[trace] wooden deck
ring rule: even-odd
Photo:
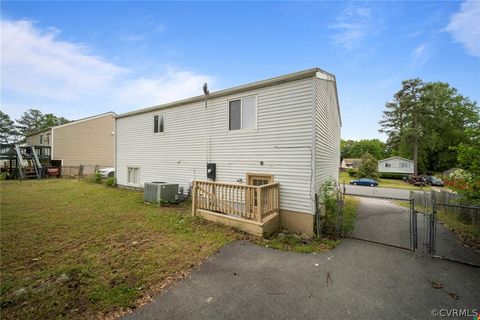
[[[262,236],[272,233],[279,227],[279,183],[273,183],[260,186],[226,183],[203,181],[194,181],[192,199],[192,215],[199,215],[211,221],[222,223],[238,228],[246,232],[257,235]]]

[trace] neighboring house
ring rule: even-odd
[[[338,160],[340,156],[340,134],[341,122],[335,77],[331,74],[316,68],[214,92],[209,94],[206,108],[204,95],[122,114],[116,116],[116,176],[118,185],[143,188],[145,182],[160,181],[179,184],[185,194],[189,191],[193,180],[206,180],[206,163],[216,164],[216,182],[247,183],[247,175],[265,177],[265,182],[278,182],[280,186],[280,218],[283,226],[294,231],[312,233],[315,209],[315,195],[318,191],[321,183],[331,178],[338,180]]]
[[[51,160],[55,160],[60,161],[63,166],[72,166],[85,165],[87,170],[90,171],[97,165],[102,166],[114,166],[114,151],[115,113],[110,112],[97,115],[42,130],[29,135],[25,142],[30,145],[51,146]]]
[[[378,171],[381,173],[388,173],[409,174],[414,174],[414,162],[411,160],[396,156],[388,158],[378,161]]]
[[[343,169],[348,169],[353,168],[355,169],[359,167],[361,163],[361,159],[347,158],[346,158],[342,160],[341,167]]]

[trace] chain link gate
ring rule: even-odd
[[[350,197],[357,203],[356,212],[355,225],[353,231],[344,236],[352,238],[409,250],[414,251],[418,248],[418,234],[417,230],[418,226],[417,215],[414,205],[414,199],[409,199],[351,194],[344,193],[343,197]]]
[[[425,255],[444,259],[480,267],[480,207],[467,204],[462,201],[457,195],[453,196],[446,196],[441,192],[432,191],[428,192],[416,192],[412,194],[416,205],[424,217],[423,222],[423,231],[424,235],[423,239],[423,251]]]

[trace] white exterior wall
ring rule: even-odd
[[[320,188],[321,183],[331,178],[338,181],[340,157],[341,122],[339,113],[337,97],[335,87],[336,86],[334,77],[326,75],[325,79],[316,79],[316,97],[315,120],[315,188],[314,193],[318,193]]]
[[[314,111],[315,77],[302,79],[224,97],[209,99],[208,104],[209,161],[216,164],[217,175],[216,182],[236,182],[240,178],[245,184],[246,172],[270,173],[274,175],[274,181],[280,183],[280,205],[281,209],[313,214],[314,182],[312,177],[315,154],[311,154],[314,145],[313,134],[314,130],[312,118]],[[206,148],[207,114],[203,101],[146,113],[133,115],[116,119],[116,176],[118,185],[127,185],[127,166],[140,167],[140,184],[136,187],[143,187],[144,182],[161,181],[180,184],[187,192],[191,179],[206,180]],[[233,132],[228,130],[228,100],[257,94],[257,130],[248,132]],[[153,115],[158,113],[166,114],[165,133],[153,134]],[[325,172],[334,173],[330,166],[335,168],[338,176],[338,156]],[[331,148],[334,154],[340,145]]]
[[[389,159],[385,159],[378,162],[378,171],[382,173],[396,173],[413,174],[414,170],[414,165],[413,161],[408,160],[408,161],[401,158],[391,158]],[[400,165],[401,163],[405,163],[406,164],[410,166],[408,167],[403,167],[403,169]],[[385,167],[386,163],[388,163],[392,166],[389,167]]]

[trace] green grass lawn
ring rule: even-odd
[[[415,186],[409,183],[402,180],[394,179],[384,179],[382,178],[378,180],[379,186],[379,187],[394,188],[413,190],[430,190],[431,188],[430,186],[420,187]],[[341,183],[346,182],[344,183],[349,185],[350,181],[357,179],[358,178],[350,177],[347,172],[340,172],[339,177],[339,182]]]
[[[238,236],[234,231],[190,216],[190,207],[188,203],[169,208],[145,204],[141,192],[111,188],[101,185],[75,180],[52,179],[40,181],[1,181],[0,219],[1,264],[0,269],[0,298],[2,319],[89,319],[119,312],[124,308],[135,307],[139,302],[158,292],[169,283],[181,277],[192,267]]]

